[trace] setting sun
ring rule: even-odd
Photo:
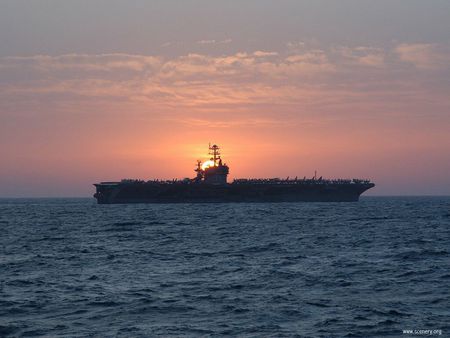
[[[214,166],[214,161],[210,160],[206,161],[202,164],[202,169],[204,170],[210,167]]]

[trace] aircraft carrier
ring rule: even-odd
[[[197,160],[196,177],[179,180],[152,180],[146,181],[125,179],[119,182],[103,182],[95,184],[96,190],[94,196],[99,204],[142,203],[217,203],[240,202],[351,202],[358,201],[361,194],[376,185],[369,180],[361,179],[325,179],[321,177],[285,179],[276,178],[268,179],[235,179],[230,183],[226,182],[229,172],[229,168],[221,159],[219,146],[211,144],[209,148],[210,160],[203,163]]]

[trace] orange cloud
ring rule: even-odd
[[[14,99],[22,103],[31,97],[35,99],[40,95],[67,102],[73,95],[73,100],[78,102],[83,99],[113,99],[125,102],[163,108],[186,107],[205,109],[235,106],[268,104],[309,106],[314,102],[322,102],[341,100],[347,104],[353,100],[367,100],[367,91],[381,95],[390,95],[394,87],[397,92],[406,90],[412,93],[425,90],[416,84],[416,88],[412,88],[408,73],[398,74],[397,64],[386,63],[385,55],[389,53],[378,48],[364,47],[339,47],[329,51],[314,48],[302,53],[258,51],[251,53],[240,52],[231,55],[215,56],[200,54],[190,54],[169,59],[163,57],[120,54],[83,55],[72,54],[57,56],[11,57],[0,59],[0,67],[2,82],[0,95],[5,98],[2,103],[11,106]],[[428,69],[443,64],[444,57],[431,53],[430,46],[415,46],[399,45],[394,53],[401,53],[402,60],[416,63],[420,67]],[[367,70],[355,68],[355,64],[369,66]]]

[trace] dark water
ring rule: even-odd
[[[355,336],[365,337],[402,336],[402,329],[441,329],[444,336],[450,336],[450,197],[429,197],[425,198],[364,198],[358,203],[170,205],[126,205],[98,206],[90,199],[48,200],[0,200],[0,336],[98,337],[205,336],[283,337],[288,336],[336,337]]]

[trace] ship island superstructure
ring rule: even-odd
[[[209,149],[210,160],[203,162],[198,159],[195,171],[197,175],[193,178],[166,180],[139,180],[125,179],[118,182],[103,182],[95,184],[96,190],[94,196],[99,204],[136,203],[216,203],[239,202],[345,202],[358,201],[361,194],[376,185],[369,180],[365,179],[325,179],[321,177],[303,178],[299,179],[299,177],[282,179],[278,178],[262,179],[234,179],[231,183],[227,182],[229,167],[222,161],[219,146],[210,144]]]

